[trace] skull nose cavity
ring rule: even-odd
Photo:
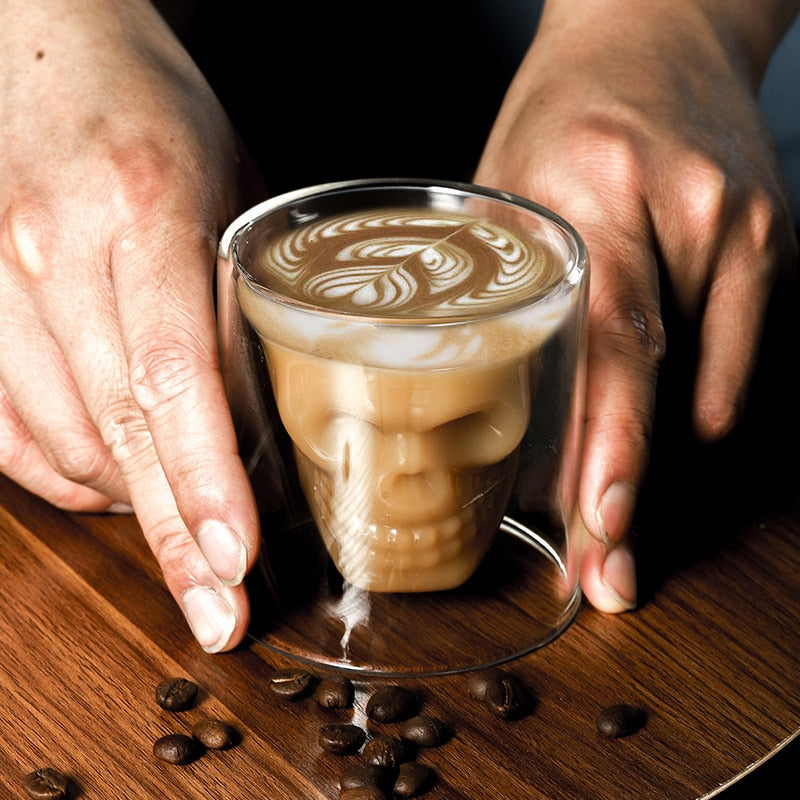
[[[381,502],[387,507],[402,513],[402,516],[419,516],[422,511],[426,517],[437,518],[451,513],[457,505],[457,494],[454,481],[448,471],[441,469],[431,469],[410,474],[397,468],[381,474],[378,484],[378,491]]]

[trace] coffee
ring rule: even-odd
[[[366,740],[366,731],[355,724],[328,724],[321,727],[318,734],[318,743],[323,750],[340,755],[356,752]]]
[[[299,668],[285,668],[276,671],[270,678],[269,683],[270,689],[277,695],[290,699],[296,699],[301,697],[308,692],[314,680],[312,673],[305,669]]]
[[[415,692],[407,687],[396,684],[387,684],[377,689],[370,697],[366,705],[366,713],[369,719],[379,723],[388,723],[401,721],[414,715],[417,711],[419,700]]]
[[[490,667],[471,674],[467,683],[468,691],[473,698],[482,702],[489,712],[502,719],[511,720],[516,719],[531,711],[535,701],[533,695],[525,685],[513,674],[500,667]]]
[[[450,726],[439,718],[430,715],[420,714],[405,720],[400,724],[398,733],[401,739],[412,743],[418,746],[427,748],[440,746],[447,741],[451,734]]]
[[[550,294],[563,279],[564,259],[545,241],[517,229],[453,212],[410,207],[348,214],[293,227],[263,245],[257,272],[259,288],[245,280],[237,282],[239,304],[263,344],[278,412],[293,443],[300,482],[316,524],[334,562],[347,582],[370,591],[413,592],[456,588],[472,575],[489,547],[505,512],[516,472],[519,446],[527,429],[532,399],[538,390],[541,347],[564,320],[568,300],[549,306],[546,314],[532,301]]]
[[[194,682],[182,677],[170,677],[160,682],[155,689],[155,699],[158,705],[168,711],[182,711],[190,707],[194,702],[198,693],[198,687]]]
[[[217,750],[223,750],[232,747],[236,742],[237,735],[233,727],[224,721],[212,718],[204,718],[196,722],[192,727],[192,735],[203,746],[208,749]]]
[[[320,706],[327,708],[348,708],[353,705],[354,697],[354,686],[351,680],[344,676],[334,675],[322,679],[315,689],[315,697]]]
[[[35,770],[24,777],[23,787],[27,795],[33,800],[63,800],[68,796],[69,782],[66,776],[52,767],[44,767]]]
[[[393,797],[400,798],[410,798],[419,796],[428,790],[436,780],[436,774],[432,768],[419,762],[413,761],[400,765],[393,787]]]
[[[627,736],[636,732],[644,725],[646,718],[645,711],[639,707],[624,703],[618,703],[605,708],[599,714],[596,721],[596,728],[601,735],[611,738],[618,738]]]
[[[153,744],[153,755],[160,760],[175,765],[185,765],[193,761],[200,754],[199,743],[193,737],[179,733],[173,733],[159,737]]]

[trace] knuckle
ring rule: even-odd
[[[704,240],[718,230],[727,215],[732,195],[736,190],[720,164],[712,158],[699,154],[694,154],[686,160],[680,182],[682,197],[683,212],[687,229]]]
[[[163,404],[171,404],[191,391],[199,371],[197,353],[173,342],[153,341],[135,350],[130,358],[130,390],[139,407],[146,412],[154,412]]]
[[[666,351],[666,335],[660,311],[653,309],[648,309],[637,303],[615,304],[612,311],[595,323],[596,340],[603,343],[616,354],[628,361],[632,360],[649,373],[656,369],[663,359]]]
[[[169,515],[154,521],[142,530],[168,582],[177,575],[190,576],[193,581],[204,583],[214,581],[208,565],[180,517]]]
[[[599,168],[606,184],[618,191],[620,187],[631,189],[637,189],[642,182],[644,167],[641,146],[628,126],[622,122],[594,116],[576,136],[577,145],[576,160],[593,171]]]
[[[138,218],[151,214],[164,198],[174,196],[176,186],[180,185],[177,165],[174,156],[150,137],[140,136],[109,142],[107,154],[108,190],[111,207],[121,219]]]
[[[796,239],[790,213],[784,198],[766,190],[762,189],[751,196],[746,212],[746,230],[748,238],[757,254],[766,256],[766,258],[754,259],[754,265],[758,272],[757,277],[767,281],[771,280],[784,259],[792,259],[796,254]]]
[[[30,442],[30,435],[25,424],[13,407],[5,391],[0,386],[0,471],[6,474],[12,475],[16,473],[20,462],[24,457],[27,450],[27,446]]]
[[[123,401],[107,408],[99,424],[100,433],[103,441],[114,462],[125,473],[146,468],[155,458],[153,453],[152,440],[149,429],[143,417],[130,401]]]
[[[47,277],[50,267],[56,259],[53,258],[53,225],[49,224],[50,215],[44,204],[24,193],[20,193],[7,207],[0,223],[0,259],[12,269],[20,271],[23,278],[36,282],[40,282]]]
[[[594,427],[599,434],[607,436],[618,450],[631,454],[645,454],[649,451],[653,433],[652,413],[643,414],[639,408],[627,408],[605,413],[599,418],[594,421]]]
[[[112,475],[114,468],[109,451],[94,437],[88,438],[72,435],[60,439],[58,443],[45,451],[48,459],[56,472],[76,484],[87,486],[101,485]]]

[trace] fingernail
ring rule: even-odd
[[[636,501],[636,490],[630,483],[617,482],[610,485],[603,495],[596,513],[596,521],[604,541],[608,545],[621,541],[627,532],[632,519]]]
[[[212,570],[222,582],[228,585],[238,585],[244,578],[247,561],[247,551],[240,537],[235,531],[225,524],[216,520],[206,520],[200,524],[196,534],[196,540],[200,549]]]
[[[220,594],[210,587],[194,587],[186,591],[182,598],[183,610],[189,625],[197,641],[206,652],[213,653],[220,651],[228,642],[236,625],[236,616],[232,608]]]
[[[609,551],[603,564],[601,579],[603,585],[609,596],[613,611],[622,611],[635,609],[637,594],[635,564],[631,551],[624,545],[618,545]]]
[[[107,513],[124,515],[122,514],[133,514],[134,510],[132,506],[126,503],[120,502],[113,502],[106,510]]]

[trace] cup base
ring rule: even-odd
[[[271,651],[317,666],[376,676],[428,676],[464,672],[503,662],[542,647],[560,635],[574,619],[581,602],[580,589],[567,589],[567,567],[541,534],[506,516],[490,549],[475,574],[459,588],[440,592],[389,594],[369,592],[345,583],[328,557],[312,525],[281,537],[284,546],[265,547],[264,565],[248,579],[253,612],[250,637]]]

